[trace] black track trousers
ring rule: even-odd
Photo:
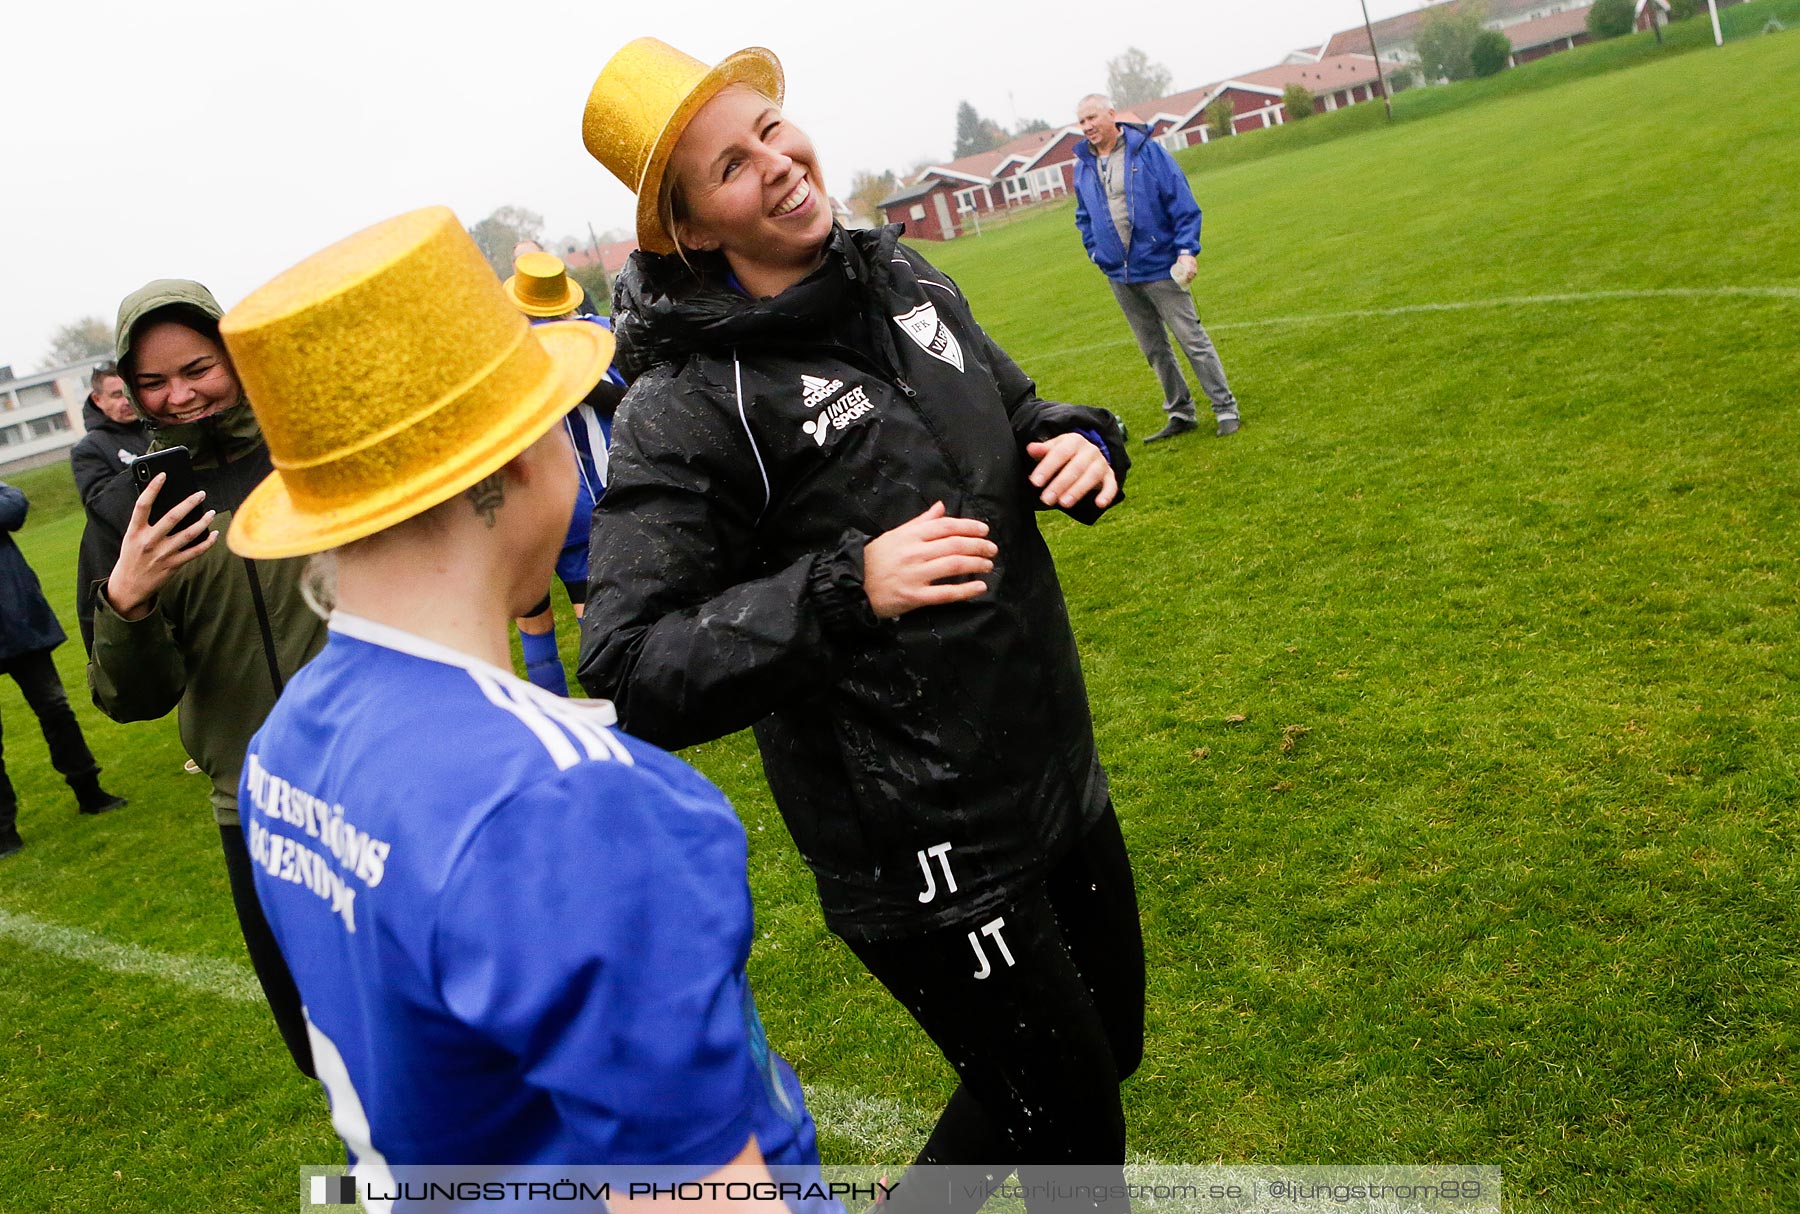
[[[299,992],[257,898],[253,877],[254,865],[249,855],[242,826],[220,824],[219,830],[232,898],[252,968],[264,992],[277,1027],[298,1070],[309,1078],[316,1078],[306,1020]]]
[[[961,1080],[916,1163],[973,1167],[968,1184],[1002,1179],[1016,1166],[1022,1183],[1030,1183],[1033,1164],[1089,1165],[1084,1183],[1121,1184],[1126,1134],[1119,1084],[1138,1067],[1142,1055],[1145,978],[1143,945],[1130,863],[1115,813],[1110,807],[1045,879],[981,920],[911,938],[847,942],[866,967],[896,996],[941,1050]],[[978,1209],[981,1195],[968,1196],[964,1183],[909,1191],[903,1181],[887,1211]],[[1099,1203],[1031,1201],[1028,1210],[1128,1209],[1125,1201]]]

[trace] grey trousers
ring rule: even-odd
[[[1199,320],[1189,290],[1167,277],[1144,283],[1109,282],[1140,349],[1159,379],[1165,396],[1164,410],[1170,417],[1195,420],[1196,404],[1175,358],[1165,326],[1186,355],[1217,419],[1236,419],[1240,414],[1215,348]]]

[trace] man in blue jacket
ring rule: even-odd
[[[1080,101],[1076,118],[1088,145],[1076,148],[1076,221],[1088,256],[1106,275],[1140,348],[1163,386],[1167,424],[1144,441],[1153,443],[1197,429],[1195,403],[1174,355],[1165,326],[1180,344],[1212,406],[1220,438],[1237,432],[1240,412],[1213,344],[1199,321],[1188,286],[1197,273],[1196,256],[1200,249],[1201,213],[1185,177],[1168,152],[1140,124],[1119,122],[1110,100],[1095,93]]]

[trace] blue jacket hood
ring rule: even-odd
[[[1125,142],[1128,149],[1141,144],[1151,136],[1148,125],[1137,122],[1120,122],[1116,124]],[[1085,139],[1075,147],[1075,154],[1078,160],[1083,161],[1090,165],[1096,163],[1097,157],[1091,145]]]

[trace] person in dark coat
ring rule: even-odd
[[[110,482],[147,451],[153,436],[147,423],[137,414],[116,364],[109,361],[98,366],[93,373],[90,393],[82,412],[88,433],[70,450],[71,469],[84,506],[92,506],[106,490]],[[93,582],[78,575],[76,589],[76,612],[85,647],[92,644]],[[77,568],[91,567],[103,561],[97,532],[85,529]]]
[[[83,419],[87,432],[70,450],[71,467],[83,504],[90,504],[109,481],[147,451],[152,437],[149,428],[133,407],[117,365],[107,361],[94,369],[90,393],[83,407]]]
[[[106,791],[99,783],[99,767],[71,710],[51,654],[67,637],[43,595],[38,580],[11,535],[24,525],[30,507],[24,492],[0,482],[0,671],[12,677],[37,717],[49,749],[52,764],[74,791],[80,813],[94,814],[126,805],[125,800]],[[16,826],[17,796],[4,766],[4,736],[0,732],[0,857],[17,852],[23,845]]]
[[[590,694],[612,699],[627,731],[670,748],[753,727],[775,803],[816,880],[826,922],[932,1038],[961,1081],[917,1160],[932,1165],[1081,1165],[1101,1193],[1121,1183],[1127,1136],[1119,1085],[1142,1057],[1144,958],[1130,863],[1098,757],[1076,644],[1038,511],[1057,508],[1088,524],[1116,502],[1128,461],[1118,420],[1106,409],[1051,402],[980,327],[957,285],[899,240],[899,227],[853,233],[836,226],[813,145],[781,111],[782,70],[767,50],[742,50],[714,69],[648,37],[615,54],[591,90],[583,133],[590,152],[638,193],[639,252],[616,282],[613,315],[628,392],[615,417],[607,494],[595,512],[580,677]],[[929,1203],[927,1187],[902,1184],[891,1211]]]

